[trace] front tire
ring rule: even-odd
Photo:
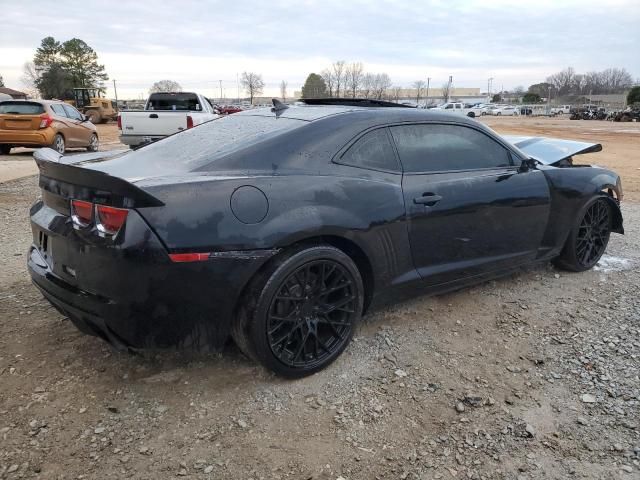
[[[290,378],[300,378],[314,373],[328,366],[342,353],[349,343],[362,314],[364,294],[363,282],[358,269],[352,259],[339,249],[329,246],[314,246],[295,250],[275,261],[266,271],[254,280],[244,301],[238,324],[233,327],[233,336],[242,351],[279,375]]]
[[[466,115],[471,118],[475,118],[475,114],[474,112],[470,112]]]
[[[94,109],[92,110],[87,110],[86,114],[90,122],[94,124],[94,125],[98,124],[102,122],[102,117],[99,111]]]
[[[0,145],[0,154],[5,155],[9,155],[12,147],[10,145],[2,144],[4,145]]]
[[[92,152],[97,152],[99,147],[99,140],[97,135],[96,134],[92,134],[89,144],[87,147],[87,151]]]
[[[596,197],[586,205],[569,235],[561,254],[554,260],[554,264],[560,268],[571,271],[580,272],[591,269],[600,259],[606,250],[610,236],[612,225],[612,212],[607,200],[603,197]]]

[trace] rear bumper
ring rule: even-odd
[[[0,130],[0,144],[8,144],[16,147],[21,146],[33,146],[37,147],[48,146],[52,144],[54,135],[47,129],[43,129],[41,130],[28,130],[23,131],[17,130]]]
[[[121,143],[134,147],[145,143],[154,142],[167,137],[163,135],[161,136],[145,135],[120,135],[120,139]]]
[[[122,236],[110,244],[105,240],[74,230],[66,217],[41,204],[32,209],[32,223],[34,242],[28,256],[28,269],[33,282],[52,305],[70,319],[84,333],[99,336],[121,350],[154,349],[172,347],[202,351],[219,351],[229,338],[231,324],[237,302],[246,284],[268,257],[229,255],[213,257],[209,261],[188,263],[172,263],[164,248],[137,212],[131,211]],[[46,245],[42,246],[42,234],[47,235]]]

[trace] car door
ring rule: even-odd
[[[84,116],[76,109],[72,106],[64,103],[63,107],[73,124],[70,133],[71,137],[68,141],[68,146],[79,147],[85,147],[89,144],[91,135],[93,132],[88,126],[88,122],[84,122]]]
[[[69,140],[73,135],[73,128],[75,127],[75,123],[74,119],[70,118],[64,108],[63,103],[54,103],[50,105],[50,108],[55,117],[56,122],[56,126],[57,132],[63,135],[66,145],[70,146]]]
[[[530,261],[536,258],[548,220],[550,197],[548,185],[543,173],[537,170],[522,171],[515,163],[516,154],[485,132],[468,125],[427,123],[394,126],[390,128],[403,168],[403,191],[412,256],[416,268],[424,279],[431,285],[441,284]]]

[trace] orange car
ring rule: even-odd
[[[84,147],[89,151],[98,151],[99,143],[96,127],[88,119],[72,106],[61,101],[49,100],[7,100],[0,102],[0,154],[9,154],[12,147],[26,147],[30,148],[45,147],[51,147],[63,155],[66,148]]]

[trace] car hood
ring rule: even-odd
[[[506,135],[503,138],[534,159],[546,165],[553,165],[576,155],[602,151],[602,145],[598,143],[593,143],[570,140],[542,137],[512,136]]]

